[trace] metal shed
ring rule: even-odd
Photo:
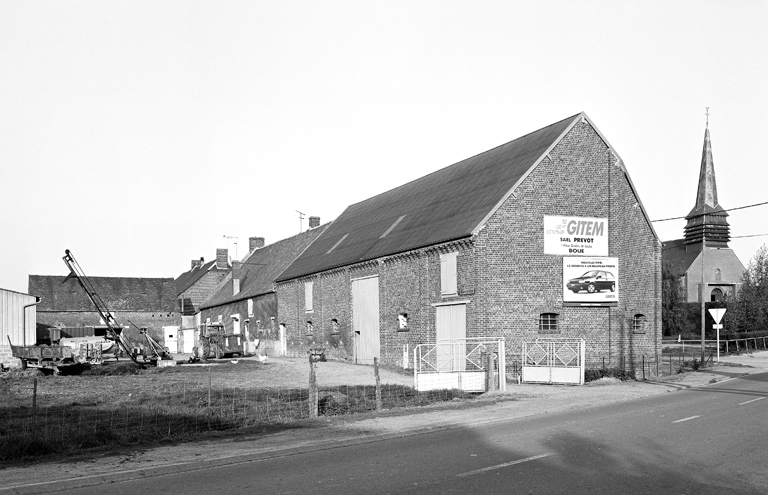
[[[40,301],[39,297],[0,288],[0,362],[4,366],[19,366],[18,359],[12,358],[9,340],[14,345],[34,345],[36,338],[36,312],[35,305]]]

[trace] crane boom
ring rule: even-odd
[[[71,252],[67,249],[63,258],[64,262],[68,266],[70,273],[64,280],[75,277],[95,307],[101,318],[107,326],[107,338],[116,341],[119,346],[135,363],[142,365],[137,360],[131,350],[131,343],[123,333],[122,328],[117,322],[103,299],[99,296],[91,282],[85,274],[79,264],[75,259]]]

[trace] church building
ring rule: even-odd
[[[733,250],[728,247],[730,236],[730,228],[726,218],[728,215],[718,201],[710,134],[707,122],[705,133],[697,193],[695,205],[686,217],[687,222],[682,239],[663,242],[662,253],[662,262],[681,280],[687,302],[701,302],[702,295],[705,302],[722,301],[735,295],[739,288],[745,268]]]

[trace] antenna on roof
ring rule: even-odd
[[[223,237],[229,240],[234,239],[239,239],[239,237],[235,236],[233,236],[223,235]],[[238,258],[237,245],[237,241],[234,241],[235,251],[235,258],[233,259],[240,259]]]
[[[303,230],[303,220],[305,216],[305,214],[297,210],[295,210],[298,214],[299,212],[300,228],[300,234]]]

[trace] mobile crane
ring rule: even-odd
[[[104,337],[61,338],[56,345],[15,346],[11,344],[12,355],[20,359],[22,369],[33,367],[51,370],[58,374],[62,369],[75,364],[103,364],[103,352],[112,351],[116,357],[122,353],[142,367],[148,362],[155,364],[162,362],[173,363],[170,353],[149,335],[145,328],[137,327],[144,336],[151,354],[148,359],[145,355],[142,363],[139,359],[139,354],[134,346],[123,332],[123,328],[117,322],[103,299],[99,296],[94,287],[70,251],[66,250],[63,260],[71,272],[63,281],[74,277],[95,307],[97,312],[106,326],[106,331]],[[113,346],[107,345],[111,341]]]
[[[123,328],[119,325],[103,300],[95,290],[92,284],[68,248],[63,259],[70,271],[67,278],[75,277],[95,307],[98,313],[107,326],[107,339],[115,341],[121,350],[135,362],[140,365],[144,364],[139,361],[135,348],[123,332]],[[145,338],[148,347],[151,352],[150,361],[172,360],[171,354],[149,335],[146,328],[137,327]]]

